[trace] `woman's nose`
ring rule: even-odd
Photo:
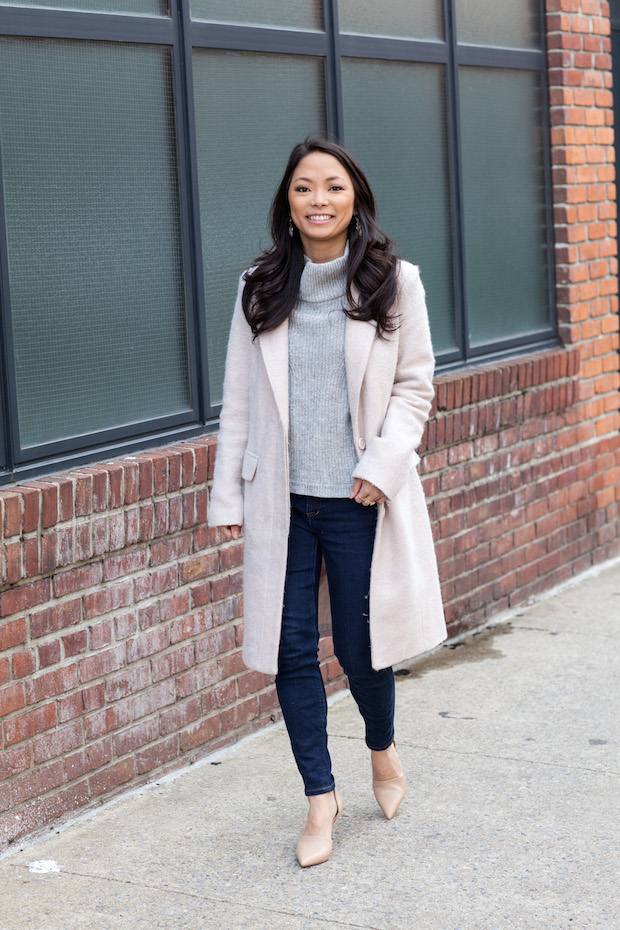
[[[314,195],[313,200],[313,205],[322,205],[326,203],[328,199],[326,192],[317,191]]]

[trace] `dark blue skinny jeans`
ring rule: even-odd
[[[334,651],[349,681],[350,689],[364,720],[366,744],[373,750],[385,750],[394,739],[394,676],[391,668],[375,671],[371,665],[369,627],[369,587],[371,562],[377,515],[376,506],[364,506],[350,499],[309,497],[292,493],[290,527],[281,637],[276,682],[277,692],[297,765],[304,783],[306,796],[331,792],[335,786],[327,744],[327,707],[325,691],[318,660],[318,593],[322,557],[325,561],[329,585]]]

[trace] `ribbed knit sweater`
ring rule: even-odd
[[[301,277],[299,297],[289,319],[289,475],[291,493],[322,497],[349,497],[353,484],[352,472],[357,464],[349,405],[345,364],[346,284],[347,249],[342,257],[326,263],[313,263],[308,257]]]

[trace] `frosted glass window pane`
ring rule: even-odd
[[[109,13],[124,13],[136,15],[156,15],[169,16],[169,0],[11,0],[10,6],[21,6],[94,12]]]
[[[3,163],[11,302],[21,443],[28,446],[187,410],[190,404],[173,112],[170,50],[154,46],[47,39],[0,39],[0,139]]]
[[[218,405],[221,401],[225,356],[231,317],[239,275],[271,241],[268,234],[267,213],[292,147],[310,134],[325,135],[326,125],[323,59],[308,57],[194,49],[193,65],[202,242],[211,402]]]
[[[539,9],[539,0],[456,0],[457,40],[462,43],[518,48],[541,48]]]
[[[547,279],[547,250],[540,77],[532,72],[462,67],[460,72],[461,124],[467,290],[471,340],[474,345],[539,332],[549,327]]]
[[[342,32],[350,33],[378,35],[393,37],[425,39],[443,39],[442,0],[392,0],[388,3],[382,3],[375,0],[338,0],[340,27]]]
[[[199,20],[256,25],[291,27],[310,30],[323,30],[322,0],[191,0],[190,8],[192,19]]]
[[[403,258],[419,266],[426,290],[435,351],[440,353],[456,346],[454,314],[445,115],[444,67],[439,65],[392,62],[344,58],[343,63],[343,91],[345,122],[345,143],[359,161],[368,177],[376,198],[381,225],[396,242]],[[368,121],[368,113],[372,113],[372,127]]]

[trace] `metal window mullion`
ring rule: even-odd
[[[459,44],[455,44],[457,65],[464,65],[508,69],[543,70],[546,66],[546,58],[544,52],[536,50],[526,50],[488,46],[483,46]]]
[[[323,0],[323,9],[324,25],[328,42],[328,53],[326,59],[326,85],[328,128],[330,137],[342,142],[344,138],[344,119],[343,106],[341,48],[338,15],[337,0]]]
[[[547,235],[548,301],[550,325],[553,327],[556,338],[558,338],[558,326],[556,305],[555,276],[555,225],[553,219],[553,200],[552,196],[553,186],[551,156],[550,121],[550,103],[547,67],[543,67],[541,74],[541,106],[544,180],[545,196],[545,215]],[[543,45],[543,54],[546,59],[547,41],[545,13],[542,2],[539,2],[539,27]]]
[[[188,12],[185,16],[185,30],[188,35],[192,47],[198,47],[231,50],[307,55],[326,56],[328,52],[326,33],[258,26],[235,25],[191,20]]]
[[[446,80],[446,91],[450,208],[452,231],[452,252],[456,341],[463,361],[467,361],[469,348],[469,327],[466,282],[462,163],[461,150],[460,113],[458,64],[456,58],[456,39],[455,16],[452,0],[443,0],[444,10],[444,24],[448,53]]]
[[[426,63],[446,63],[448,51],[446,43],[432,40],[427,41],[352,34],[340,34],[340,43],[343,56]]]
[[[204,416],[199,354],[200,340],[198,333],[195,311],[195,284],[193,252],[193,227],[191,213],[191,187],[188,168],[189,162],[187,151],[188,138],[187,125],[187,109],[183,54],[182,5],[181,0],[169,0],[171,17],[173,26],[172,62],[173,72],[173,106],[176,142],[178,188],[179,196],[181,247],[183,280],[184,284],[184,309],[186,325],[186,345],[191,395],[191,407],[196,418],[201,421]]]
[[[202,243],[195,113],[194,100],[192,26],[189,7],[189,0],[179,0],[179,22],[182,51],[182,62],[185,109],[184,116],[187,145],[186,152],[187,189],[189,218],[191,229],[191,264],[193,283],[194,305],[194,327],[196,335],[197,372],[201,401],[203,424],[219,414],[222,405],[211,405],[207,331]]]
[[[13,334],[10,305],[10,285],[8,255],[8,248],[2,156],[0,151],[0,376],[2,380],[1,393],[3,407],[2,411],[6,468],[12,471],[15,463],[15,450],[20,448],[18,421],[17,394]]]
[[[153,18],[123,14],[93,13],[75,11],[7,8],[0,8],[0,34],[31,37],[99,40],[135,43],[172,44],[173,27],[172,20],[168,18]]]

